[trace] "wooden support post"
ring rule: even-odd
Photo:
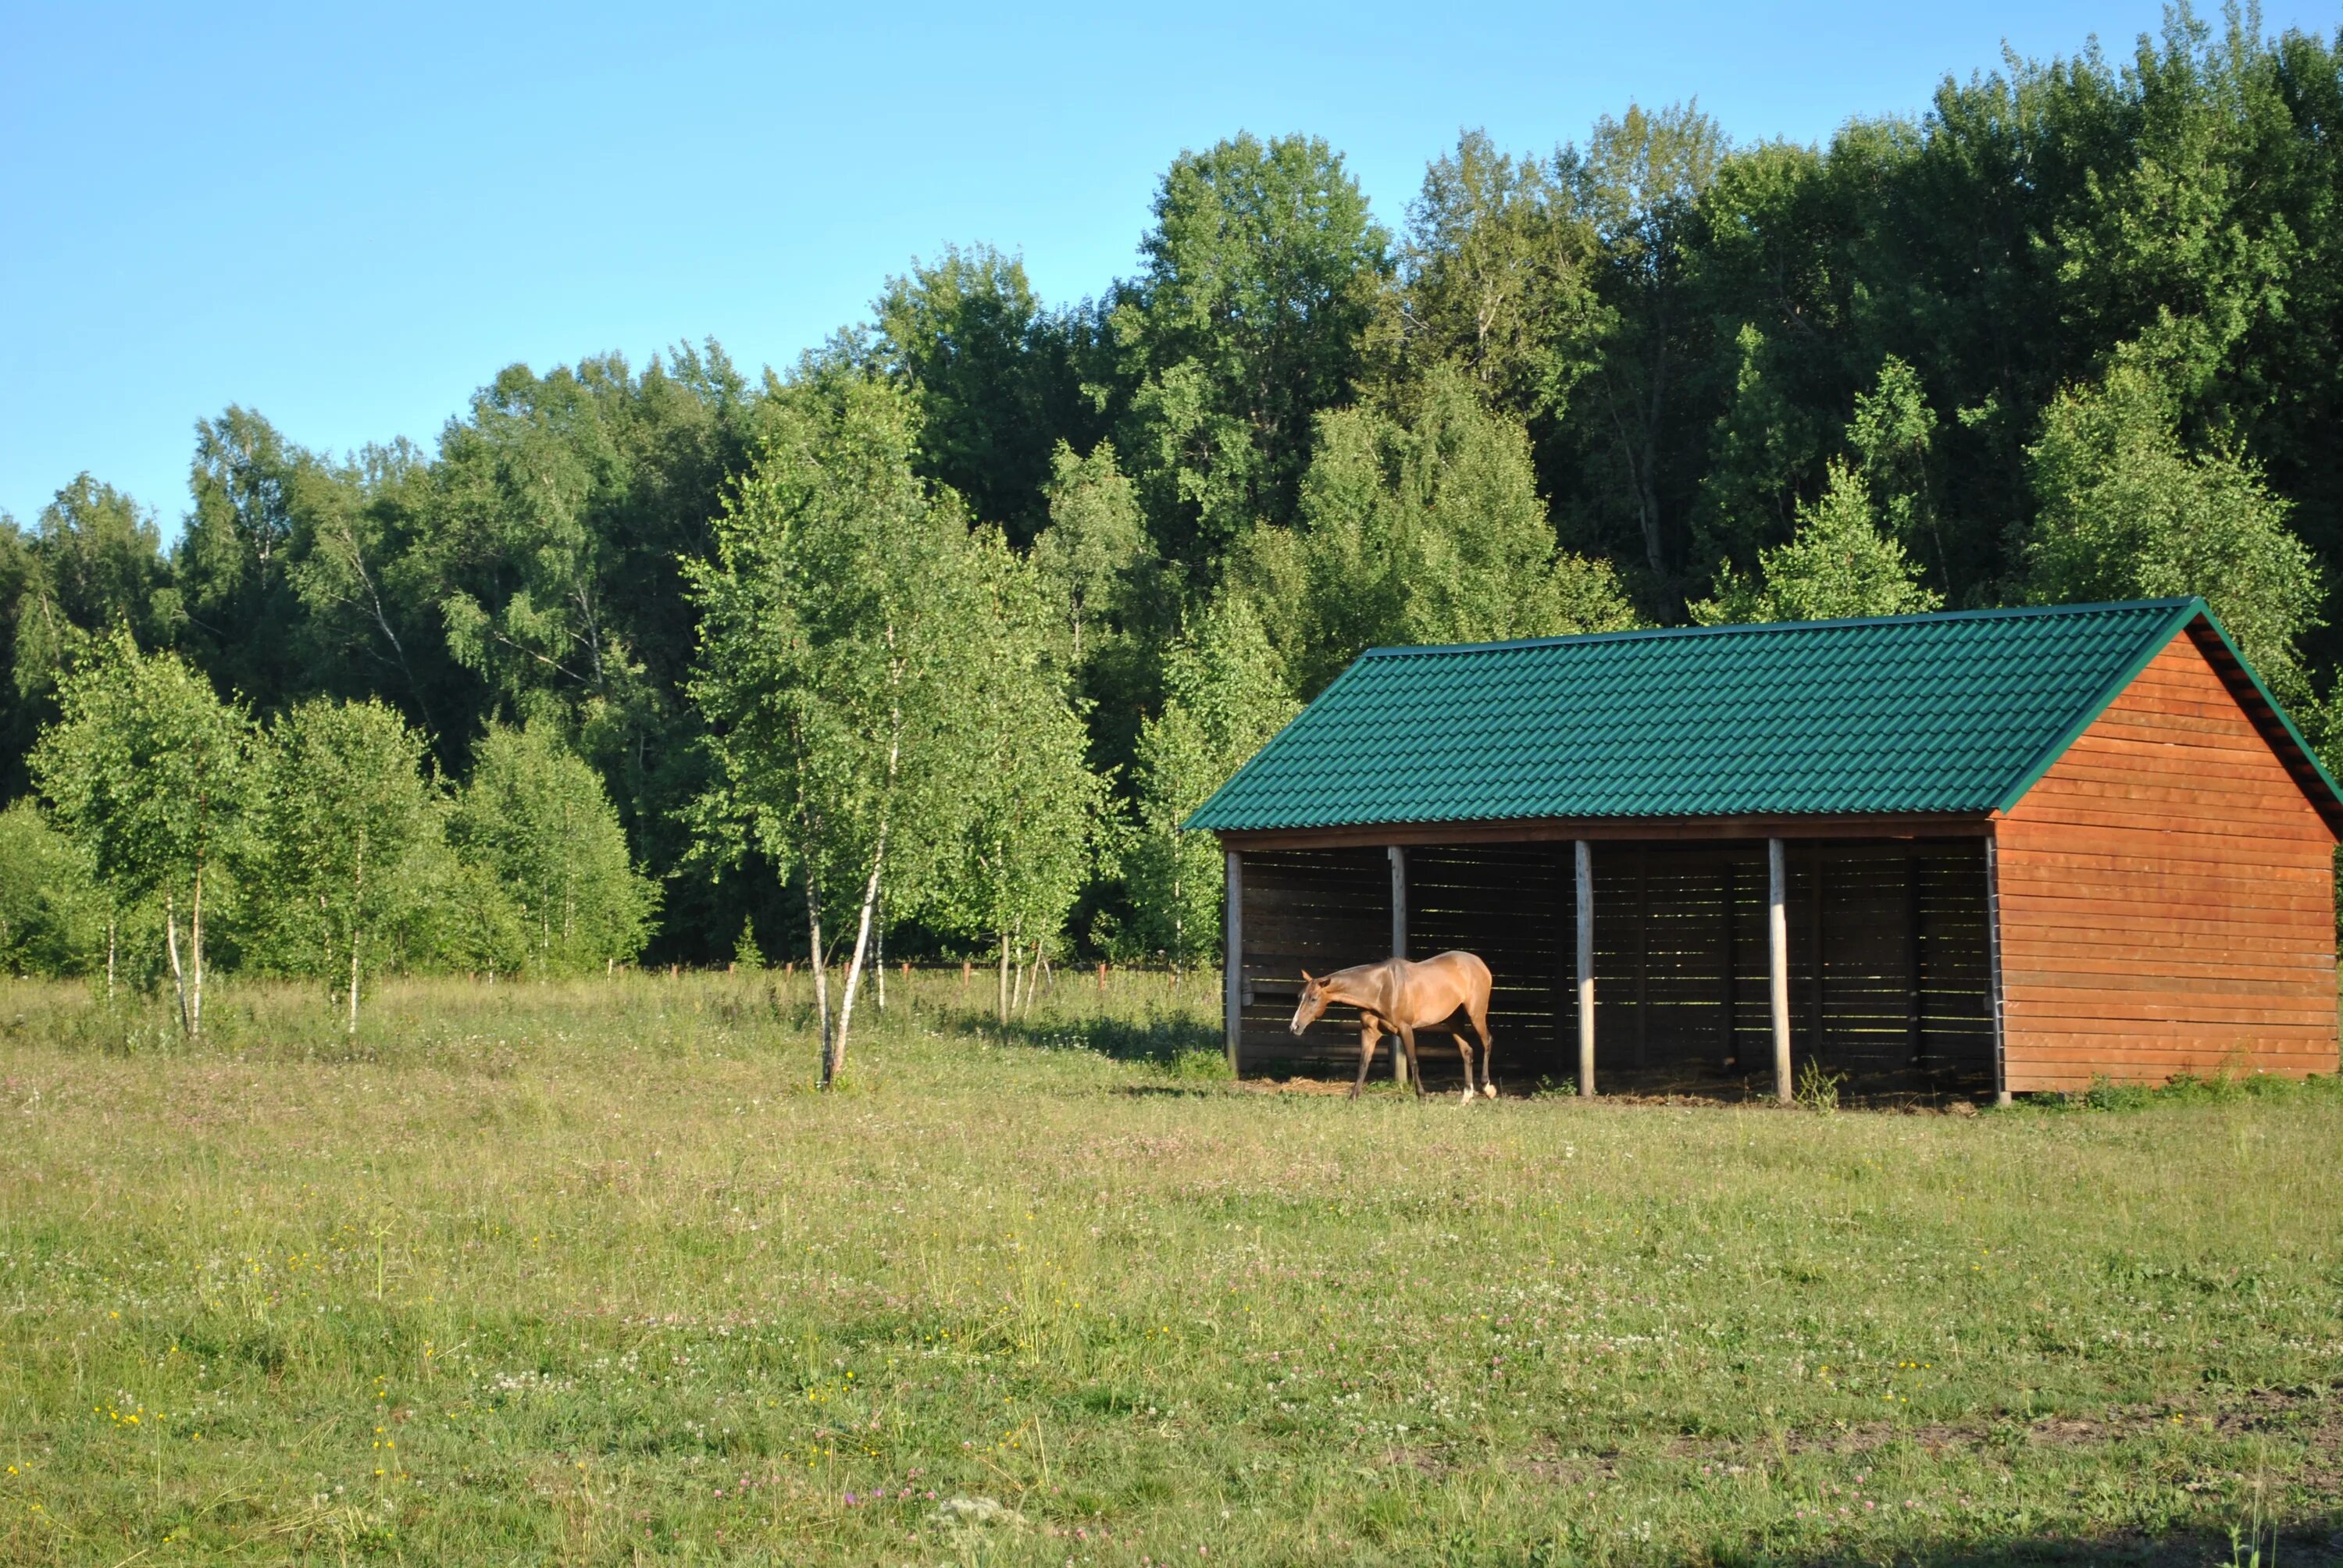
[[[1986,908],[1989,988],[1996,1103],[2003,1107],[2012,1103],[2006,1062],[2006,1042],[1996,840],[1989,835],[1984,841],[1985,886]]]
[[[1387,847],[1390,869],[1391,936],[1392,957],[1399,959],[1408,957],[1408,900],[1407,851],[1404,846]],[[1397,1037],[1390,1041],[1393,1082],[1404,1088],[1407,1082],[1408,1066],[1404,1051]]]
[[[1594,904],[1591,843],[1582,839],[1575,841],[1575,920],[1579,1094],[1590,1098],[1595,1093],[1595,990],[1594,933]]]
[[[1793,1098],[1791,1070],[1789,988],[1786,910],[1786,871],[1783,841],[1777,838],[1768,839],[1768,909],[1769,990],[1776,1100],[1787,1104]]]
[[[1241,1048],[1243,963],[1242,900],[1242,860],[1238,850],[1225,850],[1224,978],[1224,1020],[1226,1053],[1232,1071],[1242,1072]]]

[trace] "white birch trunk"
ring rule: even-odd
[[[201,1036],[204,972],[204,956],[202,929],[202,877],[199,869],[194,880],[191,900],[190,950],[192,964],[192,985],[189,995],[190,1008],[189,1037],[199,1040]]]
[[[996,1010],[997,1022],[1007,1023],[1010,1015],[1011,1000],[1011,936],[1005,927],[1000,933],[1000,939]]]
[[[186,975],[183,968],[177,936],[175,896],[166,893],[166,950],[175,982],[175,990],[182,1022],[183,1033],[191,1032]]]
[[[803,874],[809,917],[809,963],[817,1015],[820,1021],[820,1088],[828,1090],[835,1072],[821,929],[820,904],[809,862]]]
[[[845,980],[834,1048],[837,1069],[843,1070],[852,1012],[870,938],[887,838],[887,828],[882,824],[860,911],[857,935]]]

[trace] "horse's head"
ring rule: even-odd
[[[1329,1000],[1323,982],[1303,971],[1304,986],[1290,1025],[1291,1032],[1299,1037],[1325,1012]]]

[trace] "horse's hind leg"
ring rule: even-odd
[[[1496,1097],[1493,1075],[1493,1040],[1486,1021],[1486,1002],[1484,999],[1480,1005],[1470,1009],[1468,1014],[1473,1027],[1479,1038],[1481,1049],[1481,1091],[1488,1099]]]
[[[1361,1094],[1373,1058],[1379,1032],[1373,1023],[1363,1021],[1361,1031],[1361,1051],[1357,1077],[1348,1098],[1356,1099]]]
[[[1474,1098],[1474,1058],[1471,1039],[1465,1030],[1460,1028],[1450,1030],[1456,1042],[1463,1067],[1465,1082],[1463,1097],[1463,1102],[1468,1103]],[[1482,1082],[1486,1082],[1485,1052],[1481,1071]]]

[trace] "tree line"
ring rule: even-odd
[[[2334,747],[2343,397],[2343,41],[2179,11],[2136,46],[1947,79],[1917,117],[1851,120],[1823,146],[1735,142],[1694,106],[1629,109],[1548,152],[1461,135],[1390,226],[1322,139],[1239,136],[1172,161],[1132,274],[1083,301],[1042,302],[1017,257],[975,244],[888,278],[869,316],[783,371],[745,376],[712,341],[632,367],[615,356],[498,374],[427,448],[401,440],[342,456],[305,450],[241,407],[198,424],[184,525],[167,549],[153,512],[83,474],[27,527],[0,524],[0,610],[13,675],[0,699],[0,795],[10,796],[5,960],[91,972],[136,929],[136,950],[349,978],[372,964],[510,970],[789,950],[812,961],[834,1062],[879,945],[995,959],[1006,990],[1054,951],[1202,962],[1218,944],[1218,856],[1175,830],[1185,812],[1367,645],[2203,592],[2322,747]],[[158,703],[194,726],[203,695],[224,827],[141,826],[139,860],[97,827],[120,780],[196,766],[121,716]],[[560,918],[540,833],[574,834],[576,918]],[[365,876],[340,848],[372,810]],[[206,950],[196,936],[196,855],[206,860]]]

